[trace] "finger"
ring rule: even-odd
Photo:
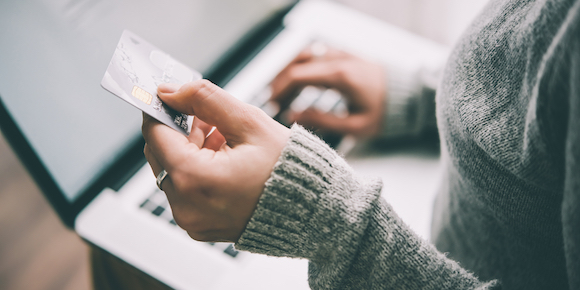
[[[366,132],[372,127],[370,123],[371,121],[368,116],[361,114],[352,114],[345,118],[339,117],[333,114],[328,114],[312,109],[308,109],[301,113],[294,116],[296,122],[307,127],[312,127],[327,131],[335,132],[340,134],[367,135],[373,132]]]
[[[201,129],[204,134],[204,136],[206,139],[208,135],[213,131],[215,127],[211,125],[210,125],[198,118],[196,118],[197,122],[197,126]]]
[[[307,48],[302,50],[288,65],[293,65],[291,64],[299,63],[311,60],[313,56],[312,51],[309,46]]]
[[[349,57],[353,57],[352,55],[341,50],[326,46],[321,52],[319,47],[314,45],[310,47],[311,55],[311,59],[314,61],[331,61],[345,58]]]
[[[144,149],[144,154],[152,170],[155,177],[156,178],[160,173],[163,169],[163,168],[155,156],[150,149],[150,148],[146,143]],[[164,180],[163,180],[161,184],[161,188],[164,192],[168,192],[173,188],[172,186],[171,179],[169,175],[168,174]]]
[[[291,76],[295,66],[301,64],[311,62],[321,62],[325,65],[333,61],[346,58],[355,57],[343,51],[328,47],[322,44],[325,49],[325,53],[319,56],[320,52],[314,54],[313,50],[321,50],[314,47],[320,47],[320,43],[314,44],[301,51],[298,55],[285,69],[281,71],[271,83],[272,91],[272,97],[271,99],[280,103],[284,103],[286,99],[292,96],[292,88],[287,88],[287,81],[289,76]],[[306,83],[307,86],[310,83]]]
[[[185,84],[177,91],[173,92],[163,85],[159,86],[158,91],[159,97],[169,106],[176,110],[187,114],[194,115],[209,125],[216,126],[229,143],[242,143],[247,133],[253,131],[253,125],[260,123],[258,122],[250,122],[258,116],[266,116],[262,111],[255,107],[247,104],[233,97],[216,85],[207,80],[201,80]]]
[[[203,148],[211,149],[212,150],[216,151],[220,150],[222,146],[226,143],[226,139],[225,138],[218,130],[214,130],[207,138],[204,143]]]
[[[200,148],[204,147],[205,141],[208,135],[214,127],[204,122],[200,119],[198,118],[194,118],[191,131],[189,136],[188,139],[189,141],[195,144]]]
[[[200,147],[210,149],[217,152],[226,141],[222,134],[213,126],[210,125],[195,117],[194,122],[195,129],[200,132],[198,134],[202,135],[204,139]]]
[[[314,59],[320,57],[313,47],[316,45],[312,44],[314,45],[310,45],[301,51],[288,65],[288,66],[293,64],[300,63],[313,60]],[[337,51],[326,46],[325,51],[325,55],[331,51]]]
[[[345,81],[343,64],[339,61],[333,60],[334,61],[310,62],[296,64],[288,68],[281,73],[271,85],[272,89],[272,99],[276,101],[282,101],[290,95],[298,88],[310,85],[332,87],[342,90],[346,90],[344,81]]]
[[[161,171],[163,169],[157,160],[152,153],[148,145],[149,144],[145,144],[144,149],[144,153],[145,157],[151,168],[154,175],[155,176],[157,176]]]
[[[336,49],[319,42],[316,42],[309,46],[298,54],[298,55],[290,64],[303,62],[310,61],[331,60],[340,59],[351,55],[341,50]]]
[[[171,172],[175,166],[180,164],[184,160],[191,154],[191,150],[199,150],[199,147],[195,143],[190,143],[187,137],[173,129],[159,122],[146,114],[143,114],[142,134],[148,146],[147,147],[156,158],[161,167],[169,172]]]
[[[203,140],[207,137],[214,127],[204,122],[198,118],[194,118],[191,131],[188,139],[192,142],[197,144],[200,148],[204,145]],[[165,83],[161,85],[163,90],[167,93],[173,93],[178,91],[181,85],[172,83]]]

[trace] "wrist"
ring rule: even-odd
[[[333,259],[348,255],[333,248],[335,241],[347,237],[357,237],[359,233],[353,233],[355,227],[351,224],[365,218],[358,209],[367,208],[380,194],[381,182],[362,182],[354,177],[353,171],[337,153],[318,138],[297,125],[293,125],[291,136],[266,184],[255,211],[236,245],[238,249],[267,255],[306,258],[315,262],[332,263]],[[341,205],[350,203],[355,201],[358,207],[349,210]]]

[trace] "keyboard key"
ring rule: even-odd
[[[161,207],[162,206],[157,206],[152,212],[153,215],[158,216],[159,216],[164,212],[165,208]]]
[[[224,254],[225,253],[235,258],[239,253],[239,251],[235,250],[232,244],[231,244],[224,250]]]
[[[149,201],[149,199],[146,199],[140,206],[140,208],[144,208],[147,204]]]

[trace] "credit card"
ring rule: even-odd
[[[125,30],[122,34],[110,63],[100,85],[105,89],[154,118],[172,128],[188,136],[191,130],[191,125],[194,117],[176,111],[165,105],[157,96],[157,86],[162,83],[171,83],[182,84],[203,78],[201,74],[176,60],[156,47],[130,31]]]

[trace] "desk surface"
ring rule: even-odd
[[[382,196],[390,203],[399,215],[414,231],[425,239],[429,239],[433,202],[438,188],[441,172],[439,148],[434,142],[412,141],[403,143],[377,142],[357,145],[354,149],[347,154],[346,159],[358,174],[362,176],[375,176],[381,178],[383,182]]]

